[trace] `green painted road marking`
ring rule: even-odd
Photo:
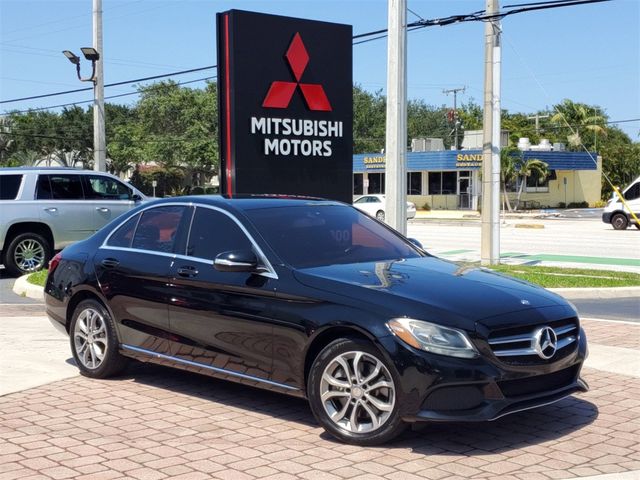
[[[589,264],[615,265],[636,266],[640,266],[640,259],[619,258],[607,257],[574,256],[569,255],[538,254],[526,257],[527,260],[551,261],[560,262],[586,263]]]
[[[444,252],[440,252],[439,255],[453,255],[463,253],[473,252],[475,250],[470,250],[463,249],[459,250],[455,250]]]
[[[505,253],[501,253],[500,256],[502,258],[519,257],[528,256],[528,254],[517,252],[509,252]]]

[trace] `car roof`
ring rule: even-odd
[[[0,168],[0,174],[7,173],[21,173],[44,172],[61,172],[75,174],[85,174],[90,173],[94,174],[113,175],[111,173],[92,170],[82,169],[70,167],[33,167],[22,166],[18,167],[4,167]]]
[[[235,196],[219,195],[198,195],[174,197],[157,200],[157,204],[177,202],[184,202],[216,206],[225,206],[242,210],[251,210],[261,208],[283,207],[307,205],[346,205],[341,202],[314,197],[283,195],[256,194],[254,195],[239,195]]]

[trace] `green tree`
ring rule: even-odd
[[[501,169],[500,173],[504,199],[508,211],[511,213],[512,209],[507,190],[507,186],[518,177],[518,173],[516,166],[522,154],[516,147],[505,147],[501,149],[500,154]]]
[[[527,183],[527,179],[535,174],[539,178],[543,179],[547,177],[548,173],[548,164],[541,160],[534,158],[529,158],[525,159],[523,155],[521,154],[516,163],[515,168],[519,177],[520,177],[521,181],[517,194],[516,203],[514,209],[517,210],[519,206],[522,194]]]
[[[379,152],[385,147],[386,105],[386,99],[382,94],[380,90],[373,93],[368,92],[358,85],[354,85],[353,90],[353,153],[364,153]]]
[[[574,102],[566,98],[562,103],[554,106],[555,113],[551,118],[551,122],[557,125],[561,132],[566,132],[566,139],[571,149],[581,149],[581,145],[588,149],[596,148],[598,138],[606,137],[607,133],[605,126],[607,118],[600,107]]]

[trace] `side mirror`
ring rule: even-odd
[[[133,194],[132,199],[135,202],[139,202],[143,199],[142,198],[141,196],[137,194]]]
[[[224,272],[255,272],[258,268],[258,259],[254,252],[250,250],[238,250],[236,251],[230,251],[221,253],[217,255],[214,261],[214,268],[219,271]]]
[[[424,250],[424,248],[420,241],[414,238],[408,238],[409,241],[416,246],[422,250]]]

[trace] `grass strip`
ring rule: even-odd
[[[640,274],[627,272],[593,269],[570,268],[539,266],[513,265],[498,265],[489,267],[490,269],[549,288],[596,288],[640,286]]]
[[[39,271],[31,274],[27,277],[27,281],[32,284],[39,286],[44,287],[45,284],[48,271],[46,270],[41,270]]]

